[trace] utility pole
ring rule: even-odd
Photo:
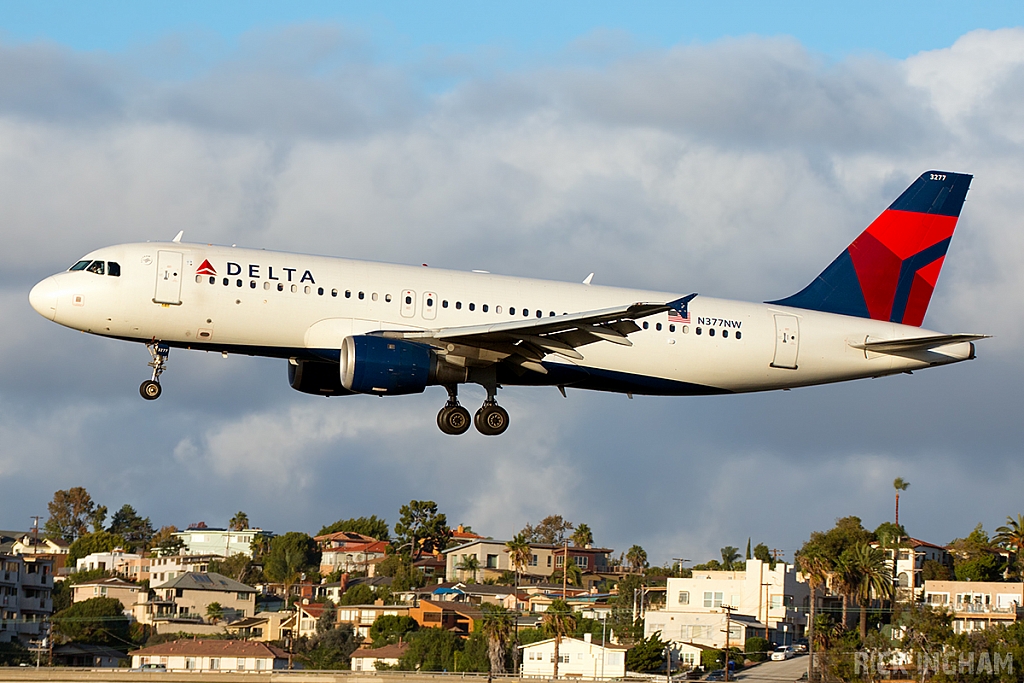
[[[724,678],[726,683],[730,680],[729,676],[730,652],[731,613],[733,607],[724,605],[723,605],[722,608],[726,614],[726,634],[725,655]]]
[[[568,558],[568,540],[564,540],[564,551],[562,567],[563,571],[563,580],[562,599],[565,600],[567,596],[567,580]]]
[[[32,547],[33,545],[32,553],[36,555],[38,548],[38,543],[39,521],[41,518],[41,516],[32,516],[29,518],[33,520],[32,539]]]

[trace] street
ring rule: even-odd
[[[767,683],[790,682],[796,681],[807,671],[808,657],[804,654],[785,661],[768,661],[745,672],[738,672],[735,676],[735,680],[747,683],[755,683],[763,681]]]

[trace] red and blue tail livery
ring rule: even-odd
[[[939,171],[930,171],[923,174],[808,286],[792,296],[769,303],[825,312],[921,326],[973,176]]]

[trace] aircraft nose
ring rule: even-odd
[[[52,321],[56,317],[58,286],[55,277],[51,276],[43,280],[33,287],[29,294],[29,301],[31,305],[39,314]]]

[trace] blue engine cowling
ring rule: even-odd
[[[432,379],[433,354],[431,348],[419,343],[366,335],[345,337],[342,344],[340,358],[340,373],[342,386],[349,391],[368,394],[391,395],[422,393]]]

